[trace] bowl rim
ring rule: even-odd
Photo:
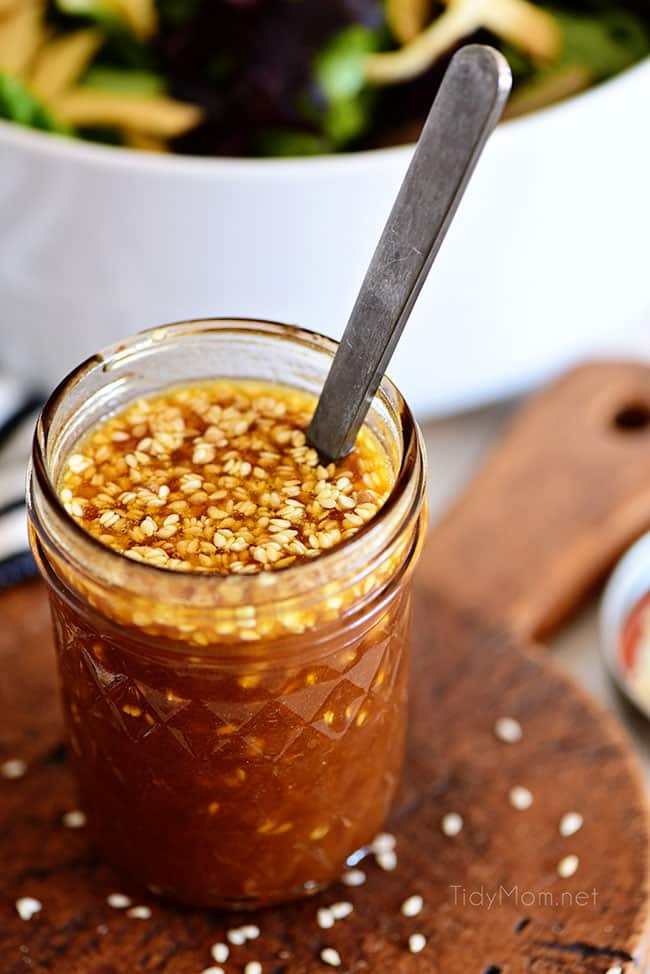
[[[619,688],[635,705],[638,709],[650,717],[650,703],[639,694],[621,663],[619,651],[620,639],[630,614],[650,589],[650,531],[638,537],[626,550],[617,562],[608,579],[601,596],[598,614],[599,642],[601,657],[610,676]]]
[[[351,152],[333,153],[309,156],[252,158],[246,157],[205,156],[139,152],[128,147],[110,146],[29,128],[0,118],[0,144],[31,151],[36,155],[69,159],[91,166],[117,169],[121,168],[146,173],[174,176],[183,174],[193,176],[244,174],[252,176],[280,175],[295,176],[298,169],[303,173],[322,175],[324,171],[337,172],[351,167],[367,169],[368,165],[382,165],[393,160],[403,164],[414,150],[414,143]],[[506,122],[498,128],[513,132],[526,129],[539,118],[548,119],[575,111],[582,105],[622,87],[632,78],[646,74],[650,77],[650,55],[613,77],[567,99],[534,112]]]

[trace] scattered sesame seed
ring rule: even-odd
[[[354,907],[352,903],[346,901],[342,901],[333,904],[330,908],[330,912],[335,920],[341,920],[346,918],[354,911]]]
[[[127,915],[131,918],[138,919],[147,919],[151,918],[152,914],[151,909],[147,906],[142,905],[133,907],[127,911]]]
[[[233,945],[238,946],[242,946],[246,941],[246,936],[241,929],[234,929],[227,932],[227,938],[229,942]]]
[[[109,906],[115,909],[128,909],[132,904],[132,900],[124,894],[120,893],[112,893],[107,896],[106,902]]]
[[[371,849],[375,855],[394,851],[396,844],[396,840],[395,836],[389,833],[379,833],[372,842]]]
[[[334,967],[338,967],[341,966],[342,960],[337,950],[327,947],[320,952],[320,957],[324,964]]]
[[[38,899],[31,897],[23,897],[18,899],[15,904],[16,910],[22,920],[29,921],[31,918],[42,910],[42,904]]]
[[[252,940],[257,939],[260,935],[260,930],[258,926],[254,925],[244,925],[241,929],[247,940]]]
[[[426,936],[417,933],[411,935],[408,942],[409,950],[412,954],[417,954],[423,951],[427,944]]]
[[[523,731],[519,722],[515,719],[511,717],[501,717],[496,722],[494,726],[494,733],[498,739],[506,743],[517,743],[523,738]]]
[[[211,954],[213,958],[217,963],[221,964],[226,962],[229,956],[230,951],[228,946],[224,943],[215,943],[211,948]]]
[[[509,794],[510,803],[515,809],[522,810],[528,809],[533,804],[533,796],[529,789],[523,786],[516,786],[511,788]]]
[[[353,869],[345,872],[341,878],[341,882],[348,887],[357,887],[366,883],[366,873],[359,869]]]
[[[395,851],[387,851],[376,855],[376,861],[382,870],[387,871],[394,871],[397,866],[397,857]]]
[[[577,833],[582,827],[584,821],[582,814],[575,812],[569,812],[564,815],[561,820],[559,826],[560,834],[564,837],[569,837]]]
[[[460,834],[464,824],[461,816],[458,813],[453,812],[445,814],[441,821],[441,828],[444,834],[449,837],[454,837]]]
[[[327,908],[319,908],[317,912],[317,924],[322,929],[330,929],[334,926],[335,920],[331,910]]]
[[[0,773],[7,779],[12,780],[22,778],[26,773],[27,769],[27,765],[22,759],[11,759],[4,762],[0,767]]]
[[[82,829],[86,824],[86,816],[84,812],[80,810],[72,810],[65,813],[62,818],[62,822],[65,827],[71,829]]]
[[[257,961],[251,961],[246,964],[244,970],[244,974],[262,974],[262,965]]]
[[[572,854],[563,858],[557,865],[557,873],[562,878],[570,878],[577,872],[579,865],[579,860],[578,856]]]
[[[401,908],[401,912],[403,916],[410,918],[418,916],[421,912],[423,908],[423,898],[419,895],[412,895],[404,901]]]
[[[225,974],[225,973],[222,967],[210,966],[212,967],[207,968],[203,970],[202,974]]]
[[[623,970],[622,966],[618,965],[609,968],[606,974],[623,974]]]

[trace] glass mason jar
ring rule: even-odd
[[[307,563],[255,575],[184,574],[125,558],[87,534],[65,510],[56,493],[63,464],[77,442],[98,421],[134,400],[175,385],[218,377],[282,383],[318,395],[336,348],[335,342],[294,327],[246,320],[211,320],[176,324],[142,333],[89,359],[64,380],[46,404],[37,428],[28,489],[31,545],[49,589],[71,760],[93,838],[106,858],[134,881],[159,895],[190,904],[214,907],[256,907],[310,894],[338,877],[351,854],[367,845],[382,825],[395,793],[402,762],[405,727],[412,572],[425,530],[425,466],[421,436],[398,390],[385,378],[366,421],[384,447],[394,471],[394,488],[379,513],[348,540]]]

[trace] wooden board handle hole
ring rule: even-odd
[[[620,408],[616,413],[613,419],[613,424],[616,430],[626,434],[639,432],[647,430],[650,425],[650,406],[644,402],[639,401],[637,402],[631,402]]]

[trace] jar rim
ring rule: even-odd
[[[168,338],[196,333],[233,332],[264,334],[334,356],[339,342],[317,332],[295,325],[264,319],[228,317],[190,319],[145,329],[92,355],[69,372],[54,389],[41,411],[34,434],[31,468],[28,480],[28,509],[32,520],[38,523],[41,519],[35,511],[32,480],[36,482],[50,511],[83,547],[108,564],[124,566],[126,561],[134,578],[156,582],[179,576],[199,587],[209,585],[211,589],[228,581],[229,589],[237,585],[248,590],[257,582],[262,587],[269,584],[269,576],[288,581],[304,575],[317,563],[322,571],[337,560],[359,551],[382,523],[394,516],[419,465],[421,483],[415,493],[416,506],[424,488],[423,446],[419,429],[410,409],[396,385],[387,376],[383,377],[375,397],[383,401],[399,425],[401,440],[399,463],[389,495],[377,514],[350,537],[323,551],[312,562],[295,564],[253,575],[223,574],[201,570],[180,573],[165,567],[125,558],[124,554],[104,544],[82,527],[66,510],[49,470],[48,449],[56,414],[73,388],[97,368],[109,373],[112,367],[137,357],[139,353]]]

